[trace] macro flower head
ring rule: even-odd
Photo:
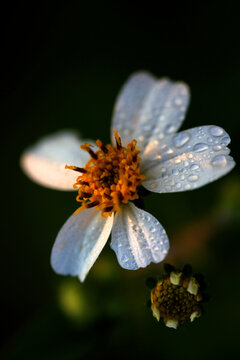
[[[169,241],[164,229],[157,219],[147,212],[137,207],[133,202],[138,196],[140,184],[149,191],[158,193],[175,192],[195,189],[221,177],[231,170],[235,163],[229,155],[230,150],[226,147],[230,141],[228,134],[221,128],[213,125],[197,127],[177,133],[184,119],[190,98],[188,86],[181,82],[173,82],[167,79],[158,80],[149,73],[139,72],[130,77],[118,97],[114,109],[111,130],[112,144],[103,144],[101,140],[95,142],[80,140],[74,132],[66,131],[45,137],[32,147],[26,150],[21,158],[21,165],[26,174],[33,180],[45,186],[61,190],[76,189],[78,206],[75,213],[66,221],[57,236],[51,255],[51,263],[54,270],[59,274],[77,276],[83,281],[112,233],[111,246],[117,256],[120,265],[125,269],[134,270],[146,266],[152,262],[158,263],[166,257],[169,249]]]
[[[176,269],[169,264],[164,264],[166,275],[162,276],[158,281],[156,279],[150,278],[148,282],[154,284],[151,288],[151,301],[150,299],[152,314],[159,322],[161,318],[167,327],[177,329],[178,326],[184,323],[188,320],[192,322],[197,318],[201,316],[203,309],[203,303],[209,300],[209,298],[205,291],[206,284],[204,278],[201,274],[192,275],[192,267],[189,265],[185,265],[182,271]]]

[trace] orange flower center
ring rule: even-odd
[[[78,194],[76,200],[82,204],[76,213],[84,209],[94,207],[101,210],[101,215],[104,217],[108,215],[111,216],[114,211],[119,212],[121,203],[128,203],[129,200],[134,200],[138,198],[137,190],[142,181],[146,178],[140,172],[139,163],[142,159],[137,155],[141,152],[136,147],[137,141],[133,140],[126,147],[122,146],[117,130],[114,131],[116,142],[115,147],[109,144],[105,145],[99,140],[95,141],[99,149],[96,153],[90,148],[93,146],[87,143],[80,148],[89,153],[91,157],[84,168],[66,165],[65,168],[71,169],[81,173],[73,187],[78,189]]]

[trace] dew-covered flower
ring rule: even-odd
[[[83,281],[105,244],[112,231],[111,247],[116,253],[120,265],[124,268],[133,270],[146,266],[151,262],[158,263],[164,259],[169,249],[169,241],[164,229],[155,217],[137,207],[132,201],[138,198],[138,192],[140,184],[150,191],[159,193],[176,192],[195,189],[224,175],[234,167],[234,161],[229,155],[228,145],[231,139],[222,128],[215,126],[203,126],[176,133],[183,121],[189,101],[189,90],[186,84],[165,79],[158,80],[148,73],[142,72],[133,75],[124,86],[117,99],[114,110],[111,130],[112,144],[105,145],[99,140],[95,143],[99,149],[95,150],[93,141],[80,141],[74,132],[61,132],[44,138],[22,155],[21,164],[25,172],[34,180],[42,185],[61,190],[69,190],[74,188],[78,190],[77,200],[80,206],[63,226],[58,235],[52,250],[51,263],[56,272],[62,274],[78,275],[80,280]]]

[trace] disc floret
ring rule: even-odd
[[[100,210],[103,217],[110,215],[115,212],[119,212],[121,203],[125,204],[129,201],[134,200],[138,198],[138,188],[145,177],[141,174],[139,164],[142,159],[138,156],[140,152],[136,147],[137,141],[133,139],[126,147],[122,146],[121,140],[116,130],[114,130],[116,143],[113,147],[111,144],[105,145],[99,140],[95,141],[99,149],[96,153],[92,149],[92,145],[87,143],[81,146],[81,149],[87,151],[90,155],[90,159],[86,164],[84,168],[66,165],[66,168],[80,172],[81,174],[77,179],[74,188],[78,188],[78,194],[76,200],[82,204],[77,212],[87,208],[95,207]]]

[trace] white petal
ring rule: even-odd
[[[145,211],[138,208],[132,203],[121,207],[121,213],[115,216],[114,224],[112,234],[111,246],[117,256],[120,265],[125,269],[134,270],[141,267],[145,267],[152,262],[157,263],[163,260],[167,255],[169,248],[169,243],[168,238],[164,229],[158,221],[158,220]]]
[[[135,128],[134,136],[139,143],[140,148],[143,152],[143,157],[145,152],[148,152],[148,145],[150,144],[151,148],[155,141],[162,141],[163,138],[171,137],[179,128],[184,120],[190,98],[189,88],[185,83],[179,82],[172,82],[166,79],[161,79],[155,83],[155,84],[145,99],[139,112],[138,122]]]
[[[167,137],[178,130],[184,118],[189,101],[189,91],[186,84],[178,82],[174,83],[166,79],[161,79],[158,81],[150,75],[143,72],[141,72],[133,75],[125,85],[117,99],[117,102],[114,110],[112,126],[112,130],[117,129],[121,138],[127,142],[134,138],[138,141],[138,145],[142,151],[149,143],[153,144],[153,140],[158,140]]]
[[[143,186],[149,190],[155,192],[175,192],[194,189],[213,181],[226,174],[234,167],[235,163],[233,159],[228,155],[230,151],[227,147],[230,141],[230,137],[222,128],[215,126],[204,126],[186,130],[175,135],[159,148],[158,152],[153,151],[151,155],[153,160],[151,162],[150,158],[145,158],[142,163],[142,170],[147,180],[143,182]]]
[[[78,275],[79,279],[83,281],[102,250],[110,234],[113,222],[113,216],[104,218],[101,215],[102,212],[93,208],[84,210],[75,215],[72,215],[63,226],[58,234],[52,250],[51,259],[51,265],[56,272],[63,275],[70,275],[74,276]]]
[[[28,149],[22,154],[20,162],[23,170],[32,180],[44,186],[61,190],[73,190],[73,186],[79,174],[71,170],[65,169],[65,164],[83,167],[89,158],[88,153],[80,149],[80,144],[86,143],[84,140],[80,141],[75,133],[71,131],[62,131],[44,137],[41,139],[33,146]]]
[[[142,102],[153,86],[155,82],[155,78],[151,75],[145,72],[140,72],[132,75],[124,85],[116,100],[113,113],[111,132],[112,142],[115,143],[113,132],[113,130],[118,130],[120,136],[123,144],[130,142],[133,138],[134,129],[138,119],[138,114],[141,107]]]

